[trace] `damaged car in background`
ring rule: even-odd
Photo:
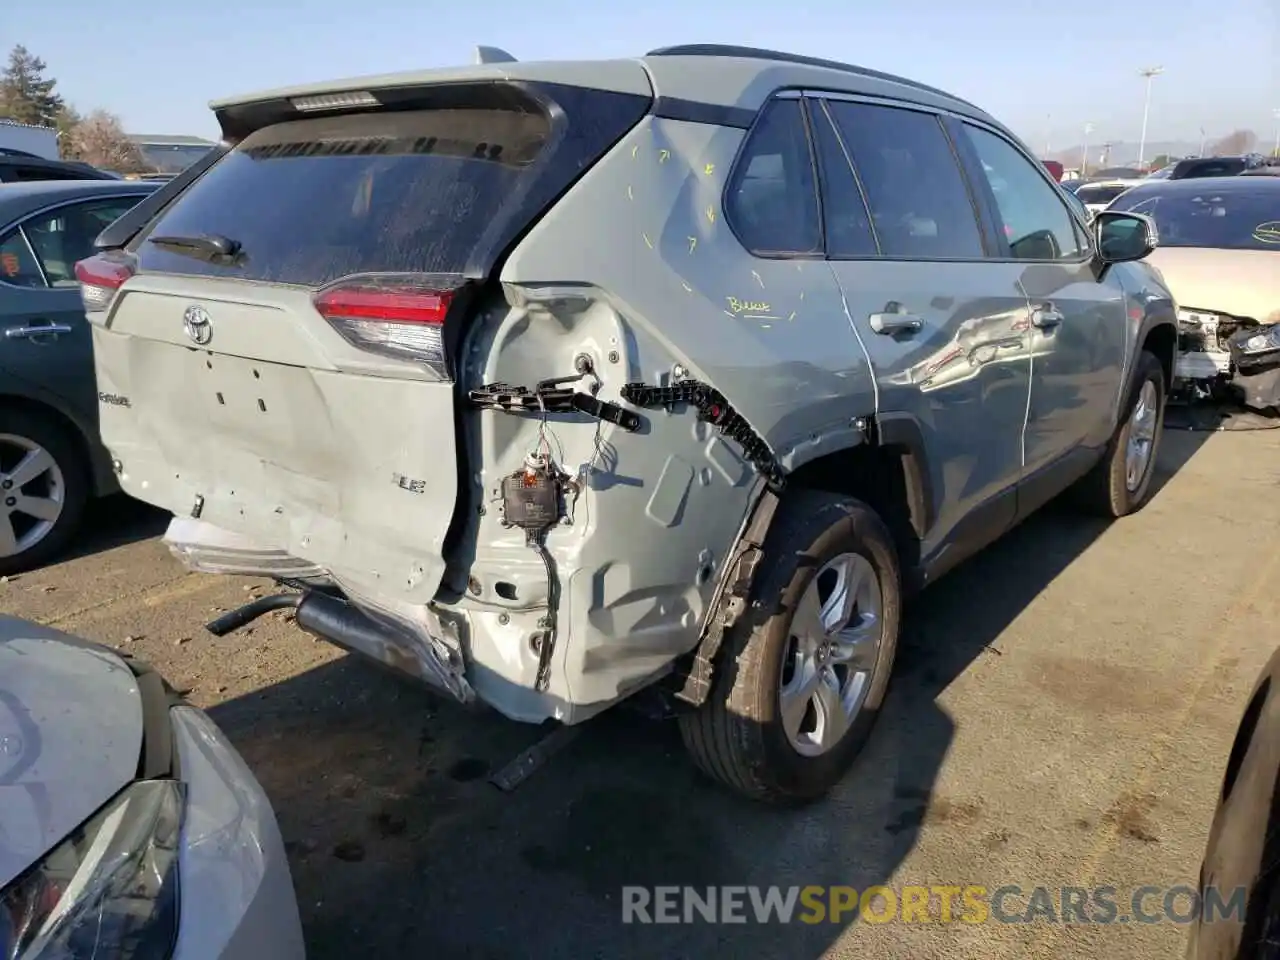
[[[101,390],[129,398],[129,407],[102,407],[102,430],[126,492],[175,513],[168,542],[193,570],[270,576],[291,589],[222,616],[208,628],[223,636],[269,609],[291,609],[300,628],[520,721],[574,726],[640,691],[678,721],[693,759],[710,775],[749,797],[778,803],[813,799],[833,787],[865,744],[888,688],[905,594],[931,583],[1068,487],[1088,508],[1114,518],[1139,510],[1150,495],[1176,341],[1172,298],[1143,260],[1155,244],[1148,218],[1106,211],[1087,225],[1027,147],[979,108],[929,86],[853,66],[748,48],[690,45],[614,61],[521,63],[488,48],[473,65],[270,92],[214,104],[224,143],[99,237],[100,254],[78,264]]]
[[[1107,209],[1146,214],[1156,223],[1160,245],[1145,262],[1159,270],[1178,304],[1179,344],[1175,386],[1197,399],[1210,399],[1268,412],[1280,407],[1280,178],[1234,177],[1158,181],[1132,188]]]

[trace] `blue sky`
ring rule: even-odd
[[[1145,65],[1162,65],[1166,72],[1155,80],[1148,140],[1199,140],[1202,126],[1210,139],[1250,127],[1269,146],[1280,106],[1280,0],[1166,0],[1162,3],[1037,3],[1030,0],[784,0],[648,0],[642,3],[570,3],[553,0],[434,0],[228,0],[104,8],[98,0],[11,1],[0,21],[0,48],[21,42],[46,61],[64,96],[82,111],[102,107],[119,115],[130,132],[217,135],[207,104],[213,98],[298,82],[468,62],[477,42],[503,47],[522,60],[635,55],[656,46],[687,42],[741,43],[833,58],[905,75],[949,90],[982,106],[1010,125],[1037,151],[1079,144],[1086,120],[1096,124],[1090,141],[1139,139],[1144,85],[1136,71]]]

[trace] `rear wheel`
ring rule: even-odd
[[[770,533],[762,568],[768,571],[758,585],[751,606],[728,636],[709,701],[681,719],[682,736],[694,760],[705,772],[750,798],[776,803],[792,803],[815,799],[830,790],[849,768],[869,736],[884,697],[896,650],[900,604],[899,572],[891,536],[873,510],[853,498],[804,491],[787,497]]]
[[[0,409],[0,575],[10,575],[43,565],[63,550],[78,528],[88,498],[89,472],[86,458],[72,432],[51,418],[27,410]]]
[[[1138,356],[1135,378],[1124,414],[1100,462],[1078,485],[1077,500],[1091,512],[1113,518],[1123,517],[1140,509],[1148,500],[1164,422],[1167,391],[1163,367],[1154,355],[1144,350]]]

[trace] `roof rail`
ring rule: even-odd
[[[34,153],[14,148],[0,147],[0,156],[7,156],[28,158],[37,159],[46,159]]]
[[[895,75],[842,62],[760,48],[745,46],[704,43],[670,46],[650,50],[645,56],[657,57],[664,56],[727,57],[768,60],[835,70],[899,84],[943,97],[978,110],[974,104],[946,91],[915,81]]]

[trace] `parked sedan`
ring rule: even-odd
[[[299,915],[282,840],[269,801],[241,758],[205,714],[186,703],[149,667],[104,648],[20,619],[0,616],[0,958],[19,960],[98,958],[174,960],[302,960],[303,945]]]
[[[1145,262],[1161,272],[1178,305],[1180,351],[1174,375],[1201,395],[1224,393],[1254,409],[1280,408],[1280,178],[1236,176],[1154,181],[1125,192],[1107,209],[1148,215],[1157,223],[1160,245]]]
[[[92,254],[94,237],[106,226],[158,187],[155,183],[105,180],[97,181],[49,181],[0,185],[0,576],[48,562],[72,539],[88,499],[116,490],[111,464],[97,437],[97,396],[90,335],[74,273],[75,262]]]

